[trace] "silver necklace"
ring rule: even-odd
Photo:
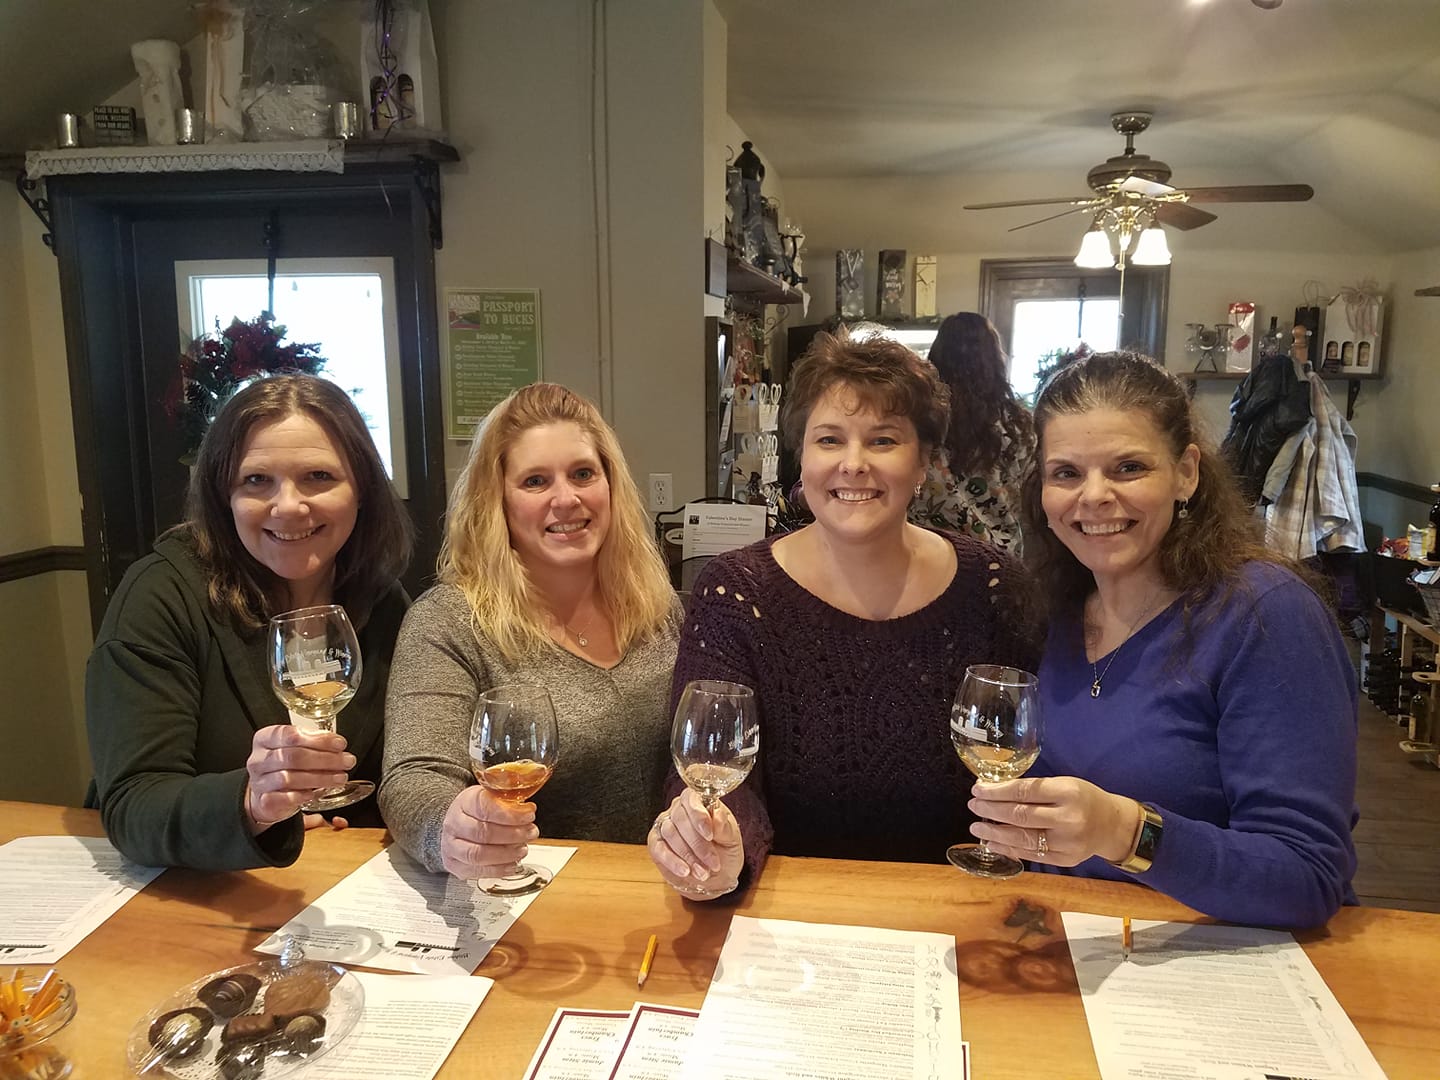
[[[1097,699],[1101,693],[1103,680],[1114,663],[1119,653],[1134,634],[1141,621],[1154,607],[1158,594],[1151,596],[1150,601],[1131,624],[1125,636],[1112,652],[1104,670],[1098,670],[1098,661],[1092,663],[1092,673],[1094,677],[1090,689],[1090,696]]]

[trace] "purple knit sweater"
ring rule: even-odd
[[[1353,902],[1357,706],[1356,676],[1332,615],[1308,587],[1281,567],[1257,562],[1243,567],[1236,590],[1191,612],[1189,633],[1178,601],[1095,665],[1087,662],[1075,620],[1053,622],[1040,674],[1040,692],[1046,727],[1041,755],[1030,776],[1072,775],[1157,807],[1165,821],[1163,837],[1151,870],[1133,877],[1095,856],[1066,873],[1140,881],[1216,918],[1248,924],[1309,928],[1326,922],[1342,903]],[[1096,670],[1104,673],[1101,696],[1089,696]]]
[[[740,822],[747,859],[742,885],[759,871],[771,849],[785,855],[934,862],[943,861],[946,845],[969,840],[972,818],[965,806],[972,779],[959,763],[949,738],[948,721],[953,698],[968,664],[1001,663],[1033,668],[1036,652],[1014,614],[1020,570],[1010,557],[974,538],[945,534],[955,547],[959,566],[950,585],[934,602],[902,618],[868,621],[831,607],[796,583],[773,559],[772,538],[714,558],[696,582],[680,643],[671,697],[672,709],[686,683],[698,679],[729,679],[756,689],[762,743],[755,773],[725,800]],[[674,777],[668,794],[682,790]]]

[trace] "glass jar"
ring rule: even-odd
[[[12,1035],[0,1036],[0,1080],[62,1080],[72,1074],[71,1043],[73,1035],[71,1024],[77,1012],[77,1003],[74,988],[62,979],[60,992],[48,1014],[33,1024],[20,1036]],[[24,968],[20,984],[27,999],[37,992],[47,969],[40,967]],[[9,984],[15,969],[0,969],[0,979]]]

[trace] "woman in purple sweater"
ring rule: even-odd
[[[1285,559],[1259,545],[1235,483],[1216,455],[1200,447],[1188,395],[1178,379],[1138,354],[1104,352],[1066,366],[1044,386],[1034,412],[1040,451],[1024,492],[1026,549],[1050,601],[1051,623],[1039,680],[1046,730],[1040,759],[1028,777],[997,785],[976,784],[971,809],[983,820],[971,829],[998,851],[1030,860],[1035,868],[1143,882],[1213,917],[1241,923],[1303,928],[1322,924],[1353,896],[1357,695],[1354,671],[1330,611]]]
[[[948,424],[947,389],[928,365],[908,349],[885,338],[852,339],[843,333],[819,335],[791,377],[781,421],[788,445],[801,447],[801,477],[814,524],[715,558],[697,580],[681,637],[671,704],[690,680],[721,678],[755,688],[762,736],[758,765],[746,783],[707,813],[691,791],[677,796],[650,831],[649,849],[664,878],[691,896],[722,896],[756,873],[771,849],[781,854],[942,862],[947,845],[963,836],[972,819],[964,807],[967,785],[950,744],[947,717],[965,666],[982,661],[1028,666],[1035,650],[1018,628],[1019,571],[1012,559],[977,538],[933,532],[907,523],[906,512]]]

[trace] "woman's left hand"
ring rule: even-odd
[[[1070,868],[1096,855],[1113,862],[1129,856],[1141,813],[1136,800],[1110,793],[1077,777],[1021,778],[998,783],[975,782],[968,808],[981,819],[970,828],[975,837],[984,839],[995,852],[1030,861]]]

